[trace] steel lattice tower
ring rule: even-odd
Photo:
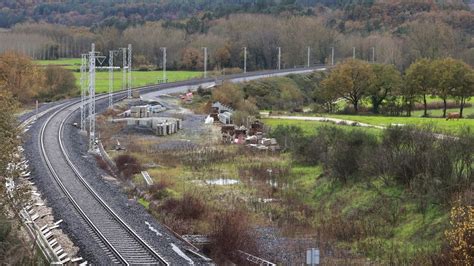
[[[95,45],[96,44],[92,43],[91,48],[89,55],[89,151],[93,151],[95,144],[95,127],[96,123],[95,110]]]
[[[81,66],[80,70],[81,76],[80,80],[81,92],[81,104],[80,108],[81,114],[80,127],[81,131],[87,130],[86,129],[86,121],[85,123],[86,115],[86,107],[85,103],[86,93],[87,84],[86,79],[87,59],[87,54],[82,54],[81,57]]]
[[[122,90],[126,90],[127,88],[127,80],[126,75],[127,57],[127,48],[122,48],[122,59],[123,63],[122,67]]]
[[[113,70],[114,63],[113,59],[114,53],[114,51],[109,51],[109,89],[108,93],[109,93],[108,97],[109,101],[109,108],[112,108],[113,104],[113,100],[114,80],[114,68]]]

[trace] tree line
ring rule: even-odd
[[[0,53],[0,92],[10,95],[14,100],[24,104],[32,103],[35,100],[45,101],[56,100],[69,96],[73,96],[77,94],[76,80],[72,72],[63,68],[55,66],[50,66],[43,68],[33,63],[30,58],[24,55],[13,52]]]
[[[394,65],[372,64],[359,60],[348,60],[334,67],[316,90],[314,94],[315,101],[327,112],[335,112],[337,100],[342,99],[351,104],[355,113],[360,111],[361,102],[366,99],[370,101],[373,113],[377,114],[381,111],[391,114],[399,114],[403,112],[410,116],[416,102],[421,101],[423,105],[424,116],[428,116],[428,96],[438,96],[443,101],[443,117],[446,117],[446,111],[448,107],[448,99],[454,99],[459,105],[459,111],[461,118],[468,99],[474,95],[474,70],[462,61],[449,58],[434,59],[420,59],[410,65],[402,75]]]
[[[310,54],[311,64],[331,62],[331,52],[334,47],[336,61],[355,56],[359,59],[394,64],[402,71],[418,58],[437,58],[452,56],[474,66],[474,51],[472,44],[474,13],[468,10],[460,3],[449,5],[435,4],[430,1],[401,1],[394,3],[387,1],[340,1],[331,8],[316,5],[318,1],[280,1],[272,6],[273,1],[239,1],[237,5],[250,6],[219,17],[205,5],[217,4],[213,1],[207,2],[189,3],[189,8],[194,11],[193,15],[181,18],[177,17],[172,18],[148,16],[135,23],[137,16],[121,14],[129,9],[137,13],[154,9],[146,9],[147,3],[133,4],[116,3],[121,9],[108,11],[107,17],[101,25],[76,24],[61,20],[49,19],[58,16],[66,5],[82,6],[78,2],[61,4],[52,12],[41,11],[48,19],[27,21],[13,25],[6,32],[0,32],[0,51],[13,50],[27,54],[35,59],[56,59],[62,57],[78,57],[89,49],[90,43],[95,42],[98,50],[106,54],[111,50],[132,43],[134,47],[135,65],[144,69],[160,68],[162,60],[161,47],[168,47],[169,69],[201,69],[203,53],[201,47],[209,47],[209,68],[243,68],[243,46],[248,48],[248,70],[277,68],[277,47],[282,48],[282,67],[290,67],[306,65],[307,46],[311,48]],[[283,7],[278,13],[266,12],[265,8],[254,10],[250,7],[261,5],[273,8],[281,4],[287,6],[298,5],[311,7],[312,14],[285,12]],[[172,1],[175,9],[190,1]],[[84,12],[88,12],[92,5],[87,0]],[[224,6],[234,6],[228,1],[221,1]],[[133,22],[120,24],[123,19]],[[95,1],[99,5],[108,1]],[[114,17],[116,12],[124,17]],[[73,8],[66,9],[74,13]]]

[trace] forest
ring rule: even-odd
[[[281,47],[283,68],[306,65],[308,46],[311,50],[311,64],[329,63],[333,47],[336,62],[349,57],[380,63],[393,64],[402,71],[418,58],[436,58],[448,56],[462,60],[470,65],[474,64],[474,45],[472,37],[474,26],[474,16],[467,3],[460,1],[338,1],[221,1],[135,1],[131,4],[123,1],[64,1],[60,3],[43,3],[39,1],[3,1],[0,5],[0,25],[6,28],[0,32],[0,51],[13,50],[27,54],[34,59],[53,59],[67,57],[78,57],[88,49],[91,42],[95,42],[98,50],[104,53],[130,43],[134,46],[134,66],[144,70],[160,68],[162,57],[161,47],[168,47],[168,69],[202,69],[202,47],[208,47],[209,67],[217,69],[243,67],[243,46],[248,48],[248,70],[277,68],[277,47]]]

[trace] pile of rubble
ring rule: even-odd
[[[233,124],[232,117],[233,109],[216,101],[211,107],[211,112],[204,122],[207,124],[219,124],[221,127],[222,141],[227,144],[238,144],[245,145],[248,147],[259,150],[267,150],[276,151],[280,149],[280,148],[275,138],[264,138],[264,124],[257,120],[251,123],[249,127],[241,126],[240,127]]]
[[[240,144],[258,150],[264,150],[277,151],[281,149],[277,142],[275,138],[265,138],[263,130],[263,123],[256,121],[250,124],[250,130],[243,126],[238,127],[232,124],[226,125],[221,126],[222,139],[224,143],[229,144]]]

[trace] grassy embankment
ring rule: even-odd
[[[344,184],[333,180],[322,174],[321,166],[301,166],[290,164],[294,184],[297,184],[298,191],[297,198],[304,204],[310,206],[314,213],[312,224],[320,233],[320,239],[334,241],[335,246],[358,254],[362,254],[374,260],[386,261],[399,257],[398,263],[408,262],[414,259],[425,261],[430,255],[439,251],[444,237],[444,230],[448,224],[449,209],[436,204],[429,204],[426,209],[421,208],[419,202],[403,187],[385,179],[381,178],[353,181]],[[323,122],[270,119],[264,119],[265,123],[273,127],[280,125],[291,125],[301,127],[306,135],[312,135],[321,127],[328,124]],[[380,135],[382,131],[377,129],[363,128],[357,128],[372,134]],[[348,130],[355,130],[353,126],[336,126]],[[358,117],[349,116],[344,118],[354,120]]]
[[[156,84],[158,80],[162,78],[162,71],[132,71],[132,86],[135,87]],[[76,78],[76,83],[79,88],[80,84],[80,75],[79,71],[81,64],[81,59],[71,58],[73,59],[45,60],[40,60],[34,61],[40,65],[57,65],[73,71]],[[168,82],[171,82],[201,77],[203,72],[195,71],[167,71]],[[96,72],[96,92],[98,93],[107,92],[109,84],[109,74],[107,70]],[[122,71],[114,71],[114,90],[117,91],[122,89]]]
[[[468,128],[472,131],[474,131],[474,119],[468,119],[468,118],[456,120],[448,120],[441,118],[410,117],[381,116],[377,115],[349,115],[327,114],[294,113],[287,115],[304,116],[320,116],[355,121],[376,126],[388,126],[394,124],[425,126],[433,126],[439,133],[455,134],[459,133],[462,129]],[[274,119],[270,118],[264,120],[271,126],[275,126],[279,124],[292,125],[298,125],[302,127],[305,132],[310,133],[314,132],[314,129],[323,124],[321,122],[311,121],[304,121],[285,119]],[[472,107],[468,110],[474,111]],[[377,130],[375,129],[366,129],[369,130]]]

